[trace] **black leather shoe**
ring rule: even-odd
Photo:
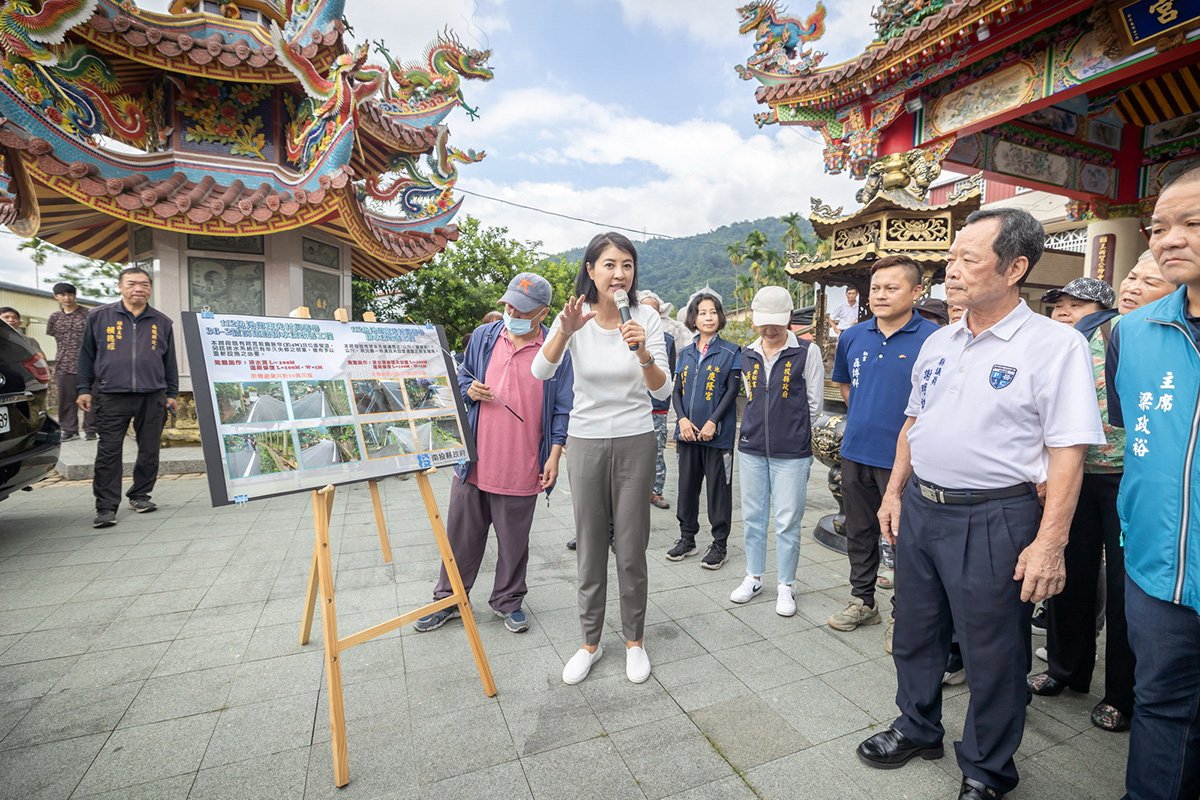
[[[858,756],[867,765],[881,769],[894,769],[902,766],[914,757],[919,756],[926,760],[939,759],[945,754],[941,743],[931,746],[919,746],[899,732],[890,728],[863,741],[856,750]]]
[[[573,538],[566,543],[566,548],[573,551],[576,550],[576,540],[577,539]]]
[[[1032,693],[1041,696],[1057,696],[1068,688],[1078,693],[1087,693],[1087,688],[1081,689],[1069,686],[1068,682],[1054,677],[1048,672],[1042,672],[1027,678],[1027,686]]]
[[[959,800],[1000,800],[1005,796],[996,790],[972,779],[964,778],[963,782],[960,789]]]

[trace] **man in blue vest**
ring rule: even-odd
[[[1126,774],[1127,800],[1181,800],[1200,797],[1200,167],[1179,174],[1159,195],[1150,224],[1150,248],[1165,278],[1180,289],[1125,316],[1112,332],[1106,363],[1110,423],[1126,429],[1124,474],[1117,499],[1125,546],[1126,604],[1129,638],[1135,657],[1135,701]]]

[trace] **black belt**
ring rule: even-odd
[[[978,504],[986,501],[1013,498],[1035,494],[1035,487],[1029,483],[1024,483],[1004,488],[967,490],[963,489],[949,489],[926,482],[914,476],[920,494],[926,499],[939,504],[968,505]]]

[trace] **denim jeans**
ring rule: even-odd
[[[767,529],[773,512],[776,535],[776,558],[779,583],[791,584],[795,580],[800,549],[800,527],[805,507],[807,485],[813,458],[787,459],[766,457],[739,452],[740,482],[745,541],[747,575],[762,576],[765,572]]]
[[[1126,800],[1182,800],[1200,797],[1200,617],[1195,610],[1149,596],[1126,575],[1125,607],[1129,638],[1135,657],[1135,701],[1126,772]]]

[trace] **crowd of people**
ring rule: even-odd
[[[1082,277],[1044,295],[1052,316],[1037,314],[1020,293],[1043,251],[1045,229],[1027,212],[1010,208],[983,209],[969,216],[948,253],[945,302],[928,298],[919,264],[904,256],[882,258],[872,266],[866,321],[853,295],[829,320],[837,342],[832,377],[848,407],[841,453],[850,589],[848,605],[828,618],[829,628],[846,633],[884,621],[876,596],[885,550],[894,546],[894,579],[885,642],[897,671],[897,719],[859,745],[857,755],[868,766],[887,769],[944,756],[941,686],[967,681],[971,695],[962,737],[955,747],[961,774],[960,800],[997,800],[1017,786],[1016,754],[1031,696],[1090,691],[1100,623],[1107,624],[1105,692],[1090,717],[1104,732],[1131,729],[1126,783],[1129,800],[1195,800],[1200,789],[1200,449],[1200,169],[1192,169],[1163,189],[1146,232],[1150,247],[1115,291],[1103,281]],[[549,322],[550,285],[533,273],[517,275],[503,297],[504,317],[474,331],[470,377],[459,378],[480,458],[455,478],[449,515],[452,543],[468,588],[475,583],[490,524],[496,525],[499,557],[491,607],[514,633],[527,630],[524,576],[534,497],[553,488],[565,450],[575,523],[581,643],[561,673],[566,684],[581,683],[602,655],[609,552],[615,556],[627,678],[640,684],[652,673],[645,633],[650,506],[664,507],[662,457],[665,402],[674,406],[679,537],[664,556],[674,563],[698,554],[700,490],[705,491],[711,540],[699,565],[718,570],[729,558],[734,460],[740,472],[745,572],[729,600],[745,604],[764,590],[768,529],[775,528],[776,614],[791,617],[815,421],[822,415],[824,368],[820,350],[791,331],[792,298],[784,287],[762,287],[751,304],[755,340],[743,348],[721,336],[727,320],[720,296],[706,287],[689,300],[675,358],[669,357],[660,300],[638,290],[637,249],[622,235],[608,232],[590,242],[563,312]],[[1032,674],[1031,612],[1039,601],[1047,608],[1047,670]],[[450,608],[417,621],[417,631],[434,630],[459,614]],[[497,391],[522,411],[523,423],[497,410]],[[434,596],[450,592],[444,573]]]

